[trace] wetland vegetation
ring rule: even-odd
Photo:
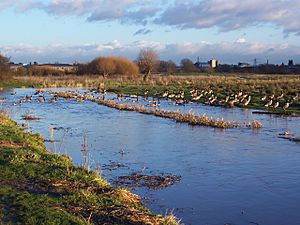
[[[195,75],[185,74],[170,75],[160,74],[151,74],[153,65],[147,66],[143,65],[147,75],[143,76],[137,75],[138,67],[125,59],[112,57],[113,58],[98,58],[88,64],[89,68],[82,65],[81,72],[85,74],[89,71],[90,75],[52,75],[40,76],[39,71],[31,76],[19,76],[15,73],[9,72],[1,76],[0,91],[6,90],[17,87],[26,88],[34,88],[35,92],[14,98],[16,92],[10,92],[13,107],[33,102],[37,105],[54,106],[58,103],[61,107],[68,102],[84,105],[86,101],[97,106],[105,106],[116,111],[134,111],[144,115],[151,115],[163,119],[167,118],[188,125],[204,127],[221,128],[215,130],[224,130],[230,128],[251,128],[249,132],[272,130],[269,123],[265,129],[262,121],[250,116],[239,122],[240,116],[236,119],[223,119],[222,114],[211,114],[201,113],[201,106],[222,110],[224,114],[236,108],[241,108],[241,112],[263,113],[290,118],[300,116],[300,77],[296,75],[222,74],[214,73],[203,73]],[[97,173],[82,167],[74,165],[68,156],[52,154],[46,150],[44,144],[45,140],[39,135],[26,132],[2,113],[0,119],[0,173],[0,220],[4,223],[14,223],[29,224],[42,223],[69,224],[180,224],[174,216],[166,216],[156,215],[143,206],[140,197],[134,194],[127,189],[119,187],[113,187]],[[114,185],[133,188],[146,187],[152,191],[176,185],[181,182],[182,175],[157,175],[131,171],[131,173],[118,176],[117,180],[113,181]],[[43,123],[44,117],[32,112],[26,112],[21,118],[26,122],[39,122]],[[278,137],[289,140],[293,143],[299,142],[298,134],[292,135],[287,131]],[[74,89],[65,91],[50,90],[52,88],[85,88],[79,91]],[[108,166],[111,170],[122,168],[123,164],[116,163]],[[124,65],[134,72],[120,71]],[[49,142],[55,143],[53,132]],[[198,109],[200,104],[200,111],[193,112],[193,106]],[[1,103],[5,101],[9,98],[1,98]],[[93,71],[87,70],[94,67]]]
[[[152,75],[150,79],[145,81],[142,77],[114,76],[107,78],[92,76],[50,76],[18,77],[14,80],[7,83],[1,83],[2,88],[12,86],[23,87],[93,87],[99,90],[104,90],[121,94],[130,94],[142,96],[153,97],[157,99],[165,98],[166,99],[172,99],[178,104],[186,104],[192,101],[214,106],[227,107],[231,107],[252,108],[285,115],[300,114],[300,105],[299,101],[300,85],[300,77],[296,75],[258,75],[252,74],[248,75],[232,74],[220,74],[212,75],[209,74],[193,76],[183,75],[175,76]]]
[[[178,224],[173,216],[169,216],[165,217],[152,214],[149,210],[143,207],[138,196],[133,194],[129,190],[122,188],[113,188],[95,172],[88,172],[86,169],[74,166],[70,158],[63,155],[55,155],[47,151],[43,143],[44,139],[38,134],[26,133],[5,115],[1,113],[0,118],[0,221],[4,224]]]

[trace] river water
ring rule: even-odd
[[[120,175],[127,175],[133,172],[141,171],[145,174],[154,175],[165,174],[180,175],[182,180],[171,187],[159,190],[150,190],[144,187],[132,191],[143,197],[143,201],[153,212],[163,214],[167,212],[172,212],[186,224],[201,225],[216,225],[225,224],[246,225],[250,224],[269,225],[296,225],[300,223],[300,144],[280,138],[278,134],[288,130],[300,137],[300,118],[280,118],[267,115],[252,114],[252,110],[234,109],[227,109],[196,104],[181,106],[174,106],[168,101],[161,101],[161,108],[185,111],[193,110],[196,114],[206,114],[215,118],[223,118],[227,120],[233,120],[243,123],[255,119],[261,121],[264,127],[259,130],[243,128],[225,130],[177,123],[172,120],[133,112],[120,111],[87,101],[82,103],[60,99],[54,104],[49,102],[39,103],[35,100],[23,103],[19,106],[13,106],[13,102],[18,102],[22,96],[34,94],[35,89],[14,89],[0,94],[0,98],[7,98],[6,102],[2,103],[2,107],[19,123],[28,123],[30,131],[41,133],[46,139],[50,139],[50,133],[49,128],[55,128],[53,138],[61,141],[54,144],[46,142],[47,149],[57,153],[70,155],[75,164],[79,165],[82,161],[82,151],[83,137],[86,136],[88,148],[93,168],[97,161],[103,169],[107,165],[118,164],[119,168],[112,170],[102,170],[102,175],[112,183]],[[43,119],[34,121],[26,122],[20,118],[27,112]],[[50,98],[49,94],[45,94],[46,99]],[[108,97],[115,97],[112,93]],[[138,104],[147,104],[143,102]]]

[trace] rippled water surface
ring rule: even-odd
[[[0,94],[0,97],[6,97],[8,101],[2,104],[2,108],[8,108],[12,118],[20,123],[27,123],[20,119],[27,112],[43,119],[27,122],[33,132],[40,132],[46,139],[50,138],[49,127],[55,127],[54,138],[62,141],[54,144],[46,143],[48,149],[57,152],[70,154],[75,163],[79,165],[82,160],[82,147],[84,134],[86,134],[89,151],[93,162],[99,162],[102,167],[113,162],[125,165],[115,170],[103,170],[102,174],[111,182],[119,175],[127,175],[133,172],[142,171],[146,174],[158,175],[162,173],[182,176],[181,181],[174,186],[159,190],[149,190],[143,187],[133,191],[143,197],[146,204],[156,213],[164,214],[170,210],[186,224],[205,225],[235,224],[284,225],[295,225],[300,223],[300,144],[279,138],[279,133],[288,130],[300,136],[300,118],[278,118],[265,115],[252,114],[252,110],[234,109],[227,109],[196,104],[181,106],[175,106],[166,101],[161,101],[161,108],[185,111],[193,110],[196,114],[206,114],[215,118],[223,118],[227,120],[234,120],[242,123],[255,119],[261,121],[265,127],[259,130],[255,130],[244,128],[223,130],[177,123],[172,120],[131,112],[119,111],[87,101],[82,103],[60,99],[54,104],[48,102],[42,103],[35,101],[23,103],[19,106],[12,106],[14,102],[18,102],[21,96],[32,95],[35,89],[15,89]],[[50,98],[49,94],[45,94],[46,99]],[[145,101],[138,104],[146,105]],[[115,96],[111,93],[108,97]]]

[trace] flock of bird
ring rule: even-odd
[[[273,94],[270,96],[264,95],[266,96],[261,97],[261,101],[263,101],[265,102],[264,106],[270,108],[276,109],[277,108],[281,105],[281,107],[283,110],[287,110],[294,101],[299,101],[299,95],[298,93],[294,96],[290,98],[285,100],[284,97],[285,97],[283,93],[279,94],[281,95],[276,96]],[[283,104],[280,103],[282,102]]]
[[[164,99],[171,100],[171,104],[180,105],[190,104],[196,102],[200,102],[209,105],[220,106],[232,108],[236,106],[241,107],[247,107],[253,99],[252,96],[241,91],[227,95],[222,98],[211,89],[205,90],[199,90],[194,88],[189,91],[183,91],[173,92],[167,91],[160,93],[155,93],[151,99],[149,96],[149,90],[144,91],[144,94],[140,96],[137,94],[119,94],[112,100],[124,101],[124,100],[133,102],[144,101],[146,102],[148,107],[156,107],[161,105],[160,99]],[[94,100],[98,98],[104,100],[107,93],[105,89],[97,89],[81,93],[77,91],[72,91],[60,92],[60,93],[48,91],[49,94],[52,94],[51,98],[47,99],[45,97],[45,90],[41,89],[35,92],[32,96],[23,96],[20,101],[14,103],[15,106],[20,105],[24,102],[29,102],[33,100],[42,103],[47,101],[51,103],[57,102],[59,96],[66,99],[76,99],[77,102],[82,102],[86,100]],[[276,97],[274,94],[269,96],[267,95],[260,97],[260,103],[265,107],[275,109],[280,108],[286,110],[295,102],[299,101],[299,94],[288,98],[282,93]],[[0,99],[0,103],[4,102],[6,99]]]

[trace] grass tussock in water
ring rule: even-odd
[[[41,118],[34,116],[29,113],[25,113],[27,114],[23,116],[22,119],[25,120],[40,120]]]
[[[123,111],[135,111],[143,114],[152,115],[159,117],[171,119],[175,120],[176,122],[187,123],[191,125],[205,126],[210,127],[226,129],[227,128],[239,128],[244,127],[249,128],[253,128],[257,129],[262,128],[262,124],[258,121],[254,120],[249,122],[245,124],[240,124],[234,121],[225,121],[222,117],[221,119],[217,118],[218,119],[209,118],[206,114],[200,115],[195,115],[193,112],[183,113],[179,111],[172,111],[156,109],[144,107],[139,105],[125,104],[118,103],[111,99],[107,100],[99,98],[94,98],[90,100],[102,105],[112,108]],[[50,92],[50,93],[68,100],[73,99],[76,94],[73,92]]]
[[[240,127],[257,128],[261,128],[262,124],[257,121],[252,121],[246,124],[247,125],[242,125],[237,122],[233,121],[225,121],[222,119],[216,119],[210,118],[205,114],[198,116],[191,112],[187,113],[183,113],[179,111],[173,111],[154,109],[150,109],[142,106],[134,105],[130,105],[117,103],[113,100],[105,100],[99,99],[95,102],[102,105],[120,110],[130,111],[134,111],[145,114],[154,115],[160,117],[166,118],[173,119],[177,122],[187,123],[191,125],[195,125],[211,127],[220,128],[236,128]]]
[[[43,139],[40,135],[27,133],[18,127],[16,123],[12,121],[3,114],[0,114],[0,224],[178,224],[175,217],[169,216],[165,217],[157,215],[154,215],[147,209],[143,207],[140,201],[140,197],[123,188],[113,188],[103,179],[96,173],[74,166],[68,156],[60,156],[49,153],[45,148],[43,143]]]

